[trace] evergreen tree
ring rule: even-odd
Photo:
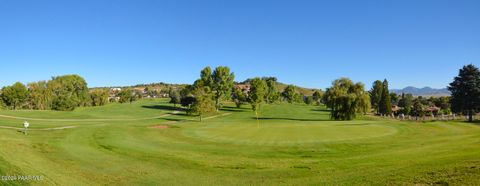
[[[372,88],[369,93],[370,93],[371,102],[372,106],[375,110],[377,114],[380,114],[380,103],[382,98],[383,92],[384,87],[382,82],[379,80],[378,80],[374,82]]]
[[[450,101],[452,105],[452,112],[462,112],[468,114],[468,119],[471,123],[473,120],[473,116],[480,108],[480,72],[478,68],[472,64],[465,66],[459,70],[459,76],[455,77],[453,81],[448,88],[452,94]]]
[[[381,114],[386,115],[390,115],[392,112],[391,104],[391,100],[389,90],[388,80],[387,82],[386,78],[383,82],[383,87],[382,94],[379,105],[379,109]]]

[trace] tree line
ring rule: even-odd
[[[18,82],[10,86],[6,86],[2,88],[0,96],[3,107],[16,110],[17,109],[56,110],[72,110],[77,107],[90,105],[91,98],[87,84],[83,78],[77,75],[67,75],[63,76],[57,76],[48,81],[43,81],[33,82],[26,85]]]
[[[451,97],[415,97],[410,94],[397,95],[389,92],[389,84],[387,80],[373,82],[371,90],[366,91],[364,84],[345,78],[341,78],[333,81],[331,87],[324,92],[317,90],[311,95],[304,95],[298,92],[296,86],[289,85],[279,92],[277,85],[277,78],[273,77],[254,78],[246,80],[242,85],[247,86],[236,86],[234,73],[230,71],[230,67],[222,66],[217,67],[213,70],[209,67],[205,67],[200,73],[200,77],[191,85],[187,85],[180,89],[169,88],[168,94],[175,107],[178,103],[183,106],[188,114],[198,114],[201,120],[205,114],[217,111],[223,107],[225,101],[233,101],[238,108],[245,104],[249,104],[258,117],[260,107],[264,104],[271,104],[280,102],[313,104],[317,105],[324,104],[330,109],[331,118],[335,120],[350,120],[361,114],[373,113],[383,116],[390,116],[394,114],[401,114],[419,117],[431,114],[445,114],[456,113],[468,116],[469,121],[473,121],[473,117],[480,109],[480,71],[475,65],[471,64],[463,67],[448,88],[452,93]],[[126,88],[114,93],[118,100],[111,100],[111,93],[109,89],[88,89],[86,81],[80,75],[65,75],[54,77],[50,80],[29,83],[25,85],[19,82],[3,87],[0,91],[0,108],[15,109],[57,110],[64,111],[70,111],[83,106],[101,106],[113,101],[117,101],[121,103],[131,103],[141,98],[147,93],[156,92],[152,90],[141,91]],[[399,106],[396,110],[392,110],[392,105]],[[426,108],[430,107],[439,108],[436,110]]]
[[[473,121],[473,116],[480,111],[480,70],[472,64],[463,66],[459,71],[458,76],[454,77],[454,81],[448,85],[448,90],[452,93],[450,97],[435,97],[425,98],[421,96],[415,97],[411,94],[405,94],[399,95],[389,92],[389,85],[387,80],[382,81],[378,80],[374,82],[370,91],[366,92],[362,83],[353,83],[349,78],[343,78],[333,81],[332,86],[328,88],[322,100],[331,111],[331,118],[337,120],[350,120],[356,117],[357,114],[365,114],[370,111],[371,106],[375,114],[383,116],[391,116],[400,114],[413,116],[418,118],[427,115],[435,115],[440,114],[444,115],[453,113],[467,115],[469,121]],[[394,105],[398,106],[395,112],[392,110]]]
[[[260,107],[264,104],[271,104],[283,101],[290,103],[296,103],[319,104],[323,93],[317,89],[312,96],[304,95],[298,92],[296,86],[288,85],[281,93],[277,87],[277,78],[273,77],[253,78],[247,80],[240,84],[234,82],[235,76],[228,66],[219,66],[213,70],[209,67],[205,67],[200,73],[200,77],[192,85],[188,85],[179,90],[171,89],[169,93],[170,97],[170,103],[174,103],[175,108],[178,103],[185,108],[187,114],[195,114],[199,115],[201,121],[205,114],[215,112],[222,108],[225,101],[233,101],[238,108],[246,104],[251,105],[252,110],[255,111],[258,120]]]

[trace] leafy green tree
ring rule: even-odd
[[[399,101],[398,106],[402,108],[402,113],[406,115],[409,115],[411,112],[413,105],[413,95],[411,94],[402,94],[402,95]]]
[[[305,104],[310,105],[314,103],[314,101],[313,96],[306,96],[304,100]]]
[[[38,82],[29,83],[28,85],[28,89],[29,93],[28,100],[28,104],[31,109],[44,110],[50,109],[51,105],[52,97],[52,92],[48,89],[46,81],[40,81]]]
[[[356,83],[353,88],[353,92],[355,92],[356,96],[356,105],[357,109],[356,111],[357,113],[361,113],[365,115],[370,112],[371,108],[371,99],[368,92],[365,91],[364,86],[362,83]]]
[[[23,105],[27,100],[28,95],[28,91],[26,87],[22,83],[18,82],[10,86],[4,87],[2,90],[2,99],[6,105],[14,109],[15,110]]]
[[[441,108],[439,109],[445,110],[449,109],[451,107],[450,102],[450,98],[445,96],[441,96],[443,97],[432,98],[434,99],[433,102],[435,106]]]
[[[384,115],[390,115],[392,112],[391,97],[390,97],[388,81],[385,79],[382,84],[383,84],[382,96],[381,97],[379,105],[379,109],[381,114]]]
[[[287,100],[288,103],[292,103],[295,102],[295,99],[297,95],[296,87],[293,85],[288,85],[284,90],[282,93],[282,97],[283,96],[285,100]]]
[[[467,114],[469,122],[473,122],[473,116],[480,108],[480,72],[478,68],[472,64],[465,66],[459,70],[459,74],[455,77],[453,81],[448,88],[452,94],[450,101],[452,105],[452,111],[457,113],[462,112]]]
[[[215,104],[213,101],[213,96],[209,90],[208,89],[210,88],[206,87],[195,87],[195,88],[192,93],[195,98],[195,102],[192,105],[192,112],[198,114],[200,119],[200,123],[202,120],[204,115],[213,112],[215,112],[216,109]]]
[[[382,82],[379,80],[378,80],[374,82],[371,90],[369,91],[371,100],[372,107],[374,108],[377,114],[380,114],[380,103],[382,98],[383,92],[384,87]]]
[[[109,93],[108,89],[95,89],[91,91],[90,94],[92,102],[91,105],[94,106],[101,106],[105,105],[109,103]]]
[[[277,82],[277,78],[273,77],[263,77],[265,78],[261,78],[266,82],[267,87],[266,96],[265,94],[265,99],[267,103],[271,104],[279,100],[280,96],[279,91],[278,93]]]
[[[196,85],[197,87],[202,86],[210,87],[210,89],[212,88],[213,84],[212,71],[210,67],[204,67],[206,68],[202,69],[200,76],[200,81],[197,81],[203,83],[200,85]]]
[[[320,91],[316,90],[313,94],[312,98],[316,105],[320,105],[320,102],[323,95],[322,94]]]
[[[390,93],[391,103],[393,105],[398,105],[399,99],[400,99],[398,95],[395,93]]]
[[[132,89],[122,89],[118,95],[120,97],[119,102],[122,103],[128,103],[126,102],[132,103],[135,99],[135,95]]]
[[[295,93],[294,102],[297,103],[304,103],[305,101],[306,96],[302,93],[297,93],[296,95]]]
[[[52,92],[52,109],[57,110],[61,110],[65,111],[72,110],[79,106],[86,106],[91,103],[90,98],[89,92],[86,81],[82,77],[78,75],[66,75],[62,76],[53,77],[47,84],[48,89]]]
[[[176,108],[176,104],[179,104],[181,101],[181,97],[180,92],[176,90],[170,89],[169,94],[170,100],[169,104],[170,103],[174,104],[174,108]]]
[[[179,91],[180,95],[180,103],[183,108],[184,106],[187,115],[190,115],[192,112],[191,106],[195,103],[195,99],[192,94],[194,86],[190,85],[188,85],[184,87]]]
[[[245,92],[246,91],[239,88],[235,88],[235,87],[233,88],[232,99],[236,105],[237,108],[240,108],[246,101],[247,103],[247,96]]]
[[[423,117],[425,114],[425,106],[422,104],[420,100],[416,99],[417,100],[414,100],[412,111],[413,116],[417,117],[416,118],[417,121],[418,119],[418,117]]]
[[[256,115],[257,121],[257,125],[259,128],[259,116],[258,112],[260,108],[261,105],[264,101],[265,96],[267,87],[266,82],[259,78],[254,78],[251,83],[251,85],[249,93],[249,103],[251,104],[253,112],[254,110]]]
[[[367,112],[370,105],[370,98],[368,94],[364,89],[364,85],[360,83],[354,84],[350,79],[346,78],[336,79],[332,84],[332,87],[328,88],[325,94],[324,98],[326,102],[327,107],[331,108],[331,118],[337,120],[350,120],[356,118],[356,113],[361,112]]]
[[[214,71],[212,75],[212,86],[210,87],[214,93],[215,104],[217,111],[222,107],[222,102],[221,104],[222,99],[226,97],[231,95],[231,91],[234,85],[234,77],[235,77],[233,73],[231,73],[229,67],[223,66],[218,66]]]

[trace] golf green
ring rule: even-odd
[[[249,107],[235,108],[230,102],[220,112],[206,117],[201,123],[197,117],[185,115],[183,111],[178,111],[165,99],[145,99],[131,104],[112,104],[102,107],[81,108],[72,112],[37,111],[0,111],[0,176],[19,175],[42,176],[42,180],[16,181],[0,181],[0,185],[448,185],[480,185],[480,125],[460,121],[440,122],[405,122],[378,118],[371,116],[361,116],[355,121],[330,121],[328,111],[323,107],[298,104],[274,104],[261,106],[259,121]],[[31,123],[28,135],[23,134],[21,128],[25,119]]]

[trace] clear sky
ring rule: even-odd
[[[25,83],[38,80],[48,80],[51,76],[74,73],[82,75],[91,86],[112,86],[154,82],[191,83],[199,76],[199,71],[206,66],[228,65],[235,72],[237,81],[256,76],[276,76],[282,82],[315,88],[324,88],[330,85],[332,80],[339,77],[349,77],[355,81],[362,81],[369,87],[374,80],[388,78],[391,88],[401,88],[408,86],[444,88],[450,82],[464,64],[480,65],[480,1],[448,0],[333,0],[329,1],[315,0],[148,0],[109,0],[48,1],[0,0],[0,86],[8,85],[18,81]]]

